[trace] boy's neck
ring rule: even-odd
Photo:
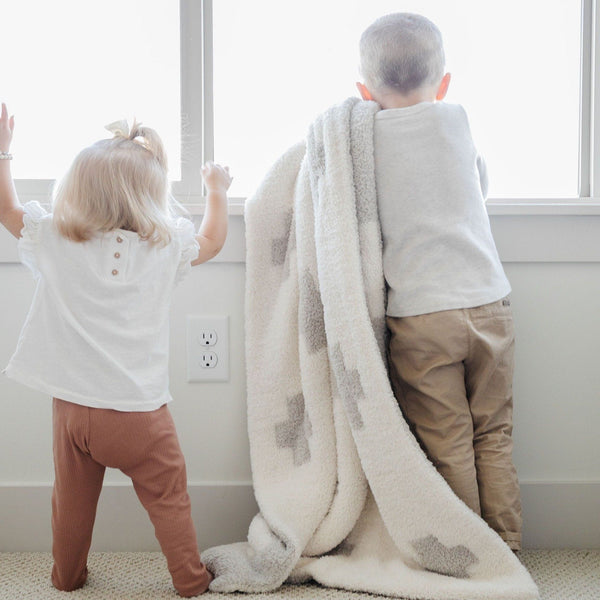
[[[397,92],[386,92],[388,91],[378,92],[373,94],[373,99],[384,109],[404,108],[424,102],[436,102],[436,93],[430,90],[416,90],[404,95]]]

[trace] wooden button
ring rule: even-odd
[[[114,269],[113,271],[112,269],[112,275],[114,276],[118,275],[118,270]]]

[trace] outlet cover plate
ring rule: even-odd
[[[229,380],[229,316],[204,316],[188,315],[186,326],[187,348],[187,373],[189,382],[224,382]],[[210,340],[210,345],[206,344],[207,336]],[[202,358],[211,357],[208,361]],[[215,336],[217,341],[212,342]]]

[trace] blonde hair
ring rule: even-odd
[[[410,13],[393,13],[379,18],[365,30],[360,39],[360,71],[366,83],[375,89],[395,91],[405,94],[428,85],[439,84],[444,74],[445,58],[441,33],[434,23],[423,16]]]
[[[134,122],[131,131],[113,129],[115,136],[111,139],[103,139],[84,149],[77,155],[68,171],[55,188],[53,196],[53,218],[58,231],[67,238],[79,242],[87,241],[96,233],[122,229],[137,232],[141,238],[150,242],[165,245],[171,241],[170,191],[167,170],[167,157],[161,140],[155,130]]]

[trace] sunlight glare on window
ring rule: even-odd
[[[110,135],[104,128],[105,124],[125,117],[131,122],[134,117],[158,131],[168,151],[171,179],[180,179],[180,46],[179,3],[160,0],[92,0],[84,2],[76,0],[20,0],[3,4],[2,44],[4,49],[0,95],[15,116],[16,126],[13,145],[13,173],[16,179],[52,179],[61,175],[77,152],[87,145]]]
[[[276,158],[305,135],[308,125],[321,111],[357,93],[354,84],[358,79],[358,40],[363,30],[379,16],[399,10],[423,14],[438,24],[444,39],[448,69],[453,76],[446,102],[463,104],[467,111],[476,145],[487,161],[490,178],[490,198],[577,197],[578,190],[580,34],[580,0],[407,0],[401,3],[393,0],[305,0],[301,2],[282,2],[278,0],[217,0],[214,4],[214,57],[215,159],[229,164],[235,177],[231,192],[235,197],[251,194]]]

